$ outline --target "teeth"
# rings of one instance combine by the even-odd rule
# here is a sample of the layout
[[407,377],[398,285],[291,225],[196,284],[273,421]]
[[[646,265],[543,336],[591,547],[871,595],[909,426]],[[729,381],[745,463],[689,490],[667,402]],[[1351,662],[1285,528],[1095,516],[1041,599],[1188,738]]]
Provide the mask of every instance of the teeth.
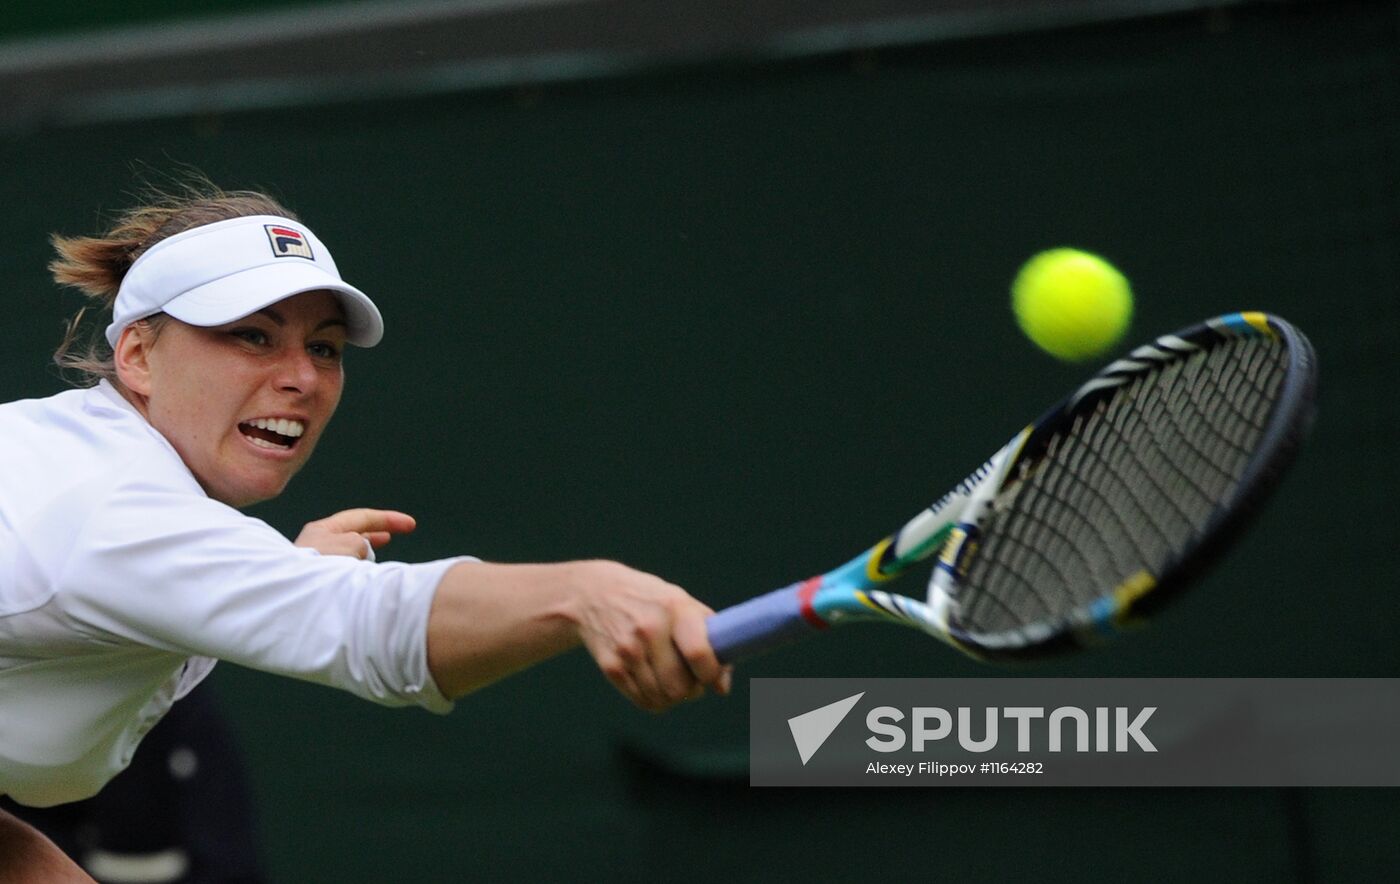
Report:
[[263,418],[245,422],[252,426],[272,431],[281,435],[295,438],[301,436],[304,432],[304,425],[301,421],[282,419],[269,419]]
[[249,436],[244,436],[255,445],[269,449],[278,450],[288,450],[290,446],[282,445],[265,440],[257,437]]

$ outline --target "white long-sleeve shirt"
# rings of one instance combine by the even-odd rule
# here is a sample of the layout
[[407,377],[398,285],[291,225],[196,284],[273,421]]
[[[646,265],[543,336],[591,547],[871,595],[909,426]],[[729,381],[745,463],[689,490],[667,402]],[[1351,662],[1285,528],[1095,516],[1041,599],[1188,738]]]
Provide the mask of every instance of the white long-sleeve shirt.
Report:
[[91,796],[127,765],[141,737],[220,660],[342,688],[383,705],[419,705],[438,713],[451,709],[426,668],[426,623],[436,584],[458,558],[420,564],[374,563],[299,548],[269,526],[207,496],[171,445],[105,381],[94,388],[0,405],[0,793],[41,807]]

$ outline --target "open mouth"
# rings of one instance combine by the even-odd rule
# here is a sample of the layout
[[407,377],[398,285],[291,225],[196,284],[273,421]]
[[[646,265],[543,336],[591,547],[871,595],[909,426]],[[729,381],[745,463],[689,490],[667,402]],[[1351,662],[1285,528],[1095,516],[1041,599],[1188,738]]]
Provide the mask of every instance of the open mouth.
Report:
[[263,418],[243,422],[238,425],[238,430],[256,446],[272,450],[287,451],[295,447],[305,430],[304,423],[296,420],[269,418]]

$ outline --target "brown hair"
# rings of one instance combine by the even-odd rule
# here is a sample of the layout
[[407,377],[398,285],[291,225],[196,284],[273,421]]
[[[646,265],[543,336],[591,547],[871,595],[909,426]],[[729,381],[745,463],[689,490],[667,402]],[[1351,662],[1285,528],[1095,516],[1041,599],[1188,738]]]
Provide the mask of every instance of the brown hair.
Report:
[[[56,283],[80,290],[91,301],[67,321],[64,337],[53,357],[61,372],[77,386],[91,386],[103,379],[117,381],[112,352],[103,335],[122,281],[132,264],[156,242],[190,229],[223,220],[254,215],[274,215],[300,220],[271,196],[257,191],[224,191],[202,176],[194,175],[166,190],[149,186],[141,196],[141,202],[117,216],[105,233],[90,237],[67,237],[55,233],[49,238],[57,254],[47,267]],[[157,332],[168,318],[164,313],[141,320]],[[83,320],[93,307],[99,312],[91,327]]]

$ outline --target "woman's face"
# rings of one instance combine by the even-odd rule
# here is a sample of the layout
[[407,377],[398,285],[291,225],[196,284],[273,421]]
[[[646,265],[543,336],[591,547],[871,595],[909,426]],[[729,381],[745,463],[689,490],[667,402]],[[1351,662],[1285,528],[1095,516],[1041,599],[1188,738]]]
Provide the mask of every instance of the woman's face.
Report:
[[338,404],[343,386],[342,356],[347,331],[343,311],[333,293],[320,291],[296,295],[230,324],[203,329],[170,319],[134,364],[136,371],[119,373],[126,386],[141,397],[147,420],[168,439],[209,496],[237,508],[277,496],[310,456]]

